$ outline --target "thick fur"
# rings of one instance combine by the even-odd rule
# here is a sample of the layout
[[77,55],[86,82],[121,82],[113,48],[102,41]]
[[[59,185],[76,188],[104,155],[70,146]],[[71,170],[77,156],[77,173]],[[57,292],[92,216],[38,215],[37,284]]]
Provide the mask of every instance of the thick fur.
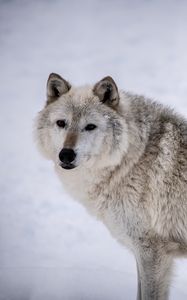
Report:
[[[133,95],[119,90],[110,76],[105,78],[94,86],[72,87],[60,77],[66,87],[61,93],[57,92],[51,102],[52,91],[48,92],[47,106],[39,113],[36,123],[36,135],[39,148],[46,157],[54,162],[56,171],[65,188],[93,214],[105,224],[111,233],[118,241],[131,249],[135,256],[137,262],[138,284],[138,300],[168,300],[168,289],[173,261],[174,257],[187,254],[187,122],[171,110],[141,96]],[[58,156],[64,145],[76,151],[75,168],[70,170],[62,169]],[[65,119],[67,124],[66,128],[57,128],[56,121],[60,119]],[[88,123],[96,124],[97,129],[90,131],[83,130]],[[54,84],[55,74],[52,74]],[[101,96],[107,89],[107,94]],[[48,90],[52,87],[48,84]]]

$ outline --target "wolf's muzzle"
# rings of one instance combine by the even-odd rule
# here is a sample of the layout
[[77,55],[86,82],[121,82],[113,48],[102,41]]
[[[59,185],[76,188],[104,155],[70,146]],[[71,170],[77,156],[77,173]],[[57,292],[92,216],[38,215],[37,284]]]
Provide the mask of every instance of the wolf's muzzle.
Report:
[[59,158],[61,162],[61,167],[65,169],[70,169],[75,168],[75,164],[74,166],[73,162],[75,160],[76,156],[76,154],[74,150],[72,149],[67,148],[63,148],[60,152],[59,154]]

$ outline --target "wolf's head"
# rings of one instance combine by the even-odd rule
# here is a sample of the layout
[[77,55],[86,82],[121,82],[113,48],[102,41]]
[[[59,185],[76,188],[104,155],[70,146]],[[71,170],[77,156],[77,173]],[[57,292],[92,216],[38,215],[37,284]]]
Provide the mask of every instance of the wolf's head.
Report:
[[109,165],[114,163],[118,163],[121,151],[126,151],[128,142],[127,138],[124,140],[124,134],[128,129],[121,114],[120,105],[120,97],[117,86],[111,77],[104,78],[93,86],[77,87],[73,87],[59,75],[52,73],[49,77],[47,83],[47,100],[45,108],[39,114],[37,121],[37,127],[36,131],[38,144],[40,149],[44,155],[65,169],[72,169],[76,167],[84,166]]

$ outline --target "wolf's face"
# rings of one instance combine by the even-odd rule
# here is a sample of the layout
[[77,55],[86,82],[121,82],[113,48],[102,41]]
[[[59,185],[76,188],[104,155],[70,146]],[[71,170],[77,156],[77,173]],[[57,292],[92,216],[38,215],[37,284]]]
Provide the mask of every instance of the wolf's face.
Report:
[[[71,87],[69,83],[56,74],[51,74],[48,80],[47,87],[47,102],[46,106],[39,114],[37,122],[37,138],[39,146],[43,154],[60,166],[64,169],[72,169],[79,166],[91,166],[103,163],[110,164],[112,160],[117,162],[122,138],[122,134],[126,128],[123,120],[118,113],[119,96],[117,88],[112,78],[107,77],[100,81],[93,87],[83,87],[75,88]],[[127,146],[127,140],[125,145],[123,144],[123,151]]]

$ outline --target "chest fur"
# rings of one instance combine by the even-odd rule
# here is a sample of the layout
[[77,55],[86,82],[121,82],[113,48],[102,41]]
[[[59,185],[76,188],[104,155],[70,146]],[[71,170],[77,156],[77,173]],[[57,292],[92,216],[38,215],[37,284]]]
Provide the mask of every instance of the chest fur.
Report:
[[120,174],[102,174],[98,175],[85,173],[80,174],[77,172],[66,173],[64,177],[60,170],[56,170],[63,184],[63,185],[73,198],[83,204],[89,212],[104,223],[115,238],[120,242],[130,245],[133,235],[137,236],[140,235],[139,231],[144,229],[147,218],[143,207],[139,202],[139,196],[141,192],[142,183],[139,181],[143,179],[138,175],[132,178],[128,177],[129,178],[124,177]]

